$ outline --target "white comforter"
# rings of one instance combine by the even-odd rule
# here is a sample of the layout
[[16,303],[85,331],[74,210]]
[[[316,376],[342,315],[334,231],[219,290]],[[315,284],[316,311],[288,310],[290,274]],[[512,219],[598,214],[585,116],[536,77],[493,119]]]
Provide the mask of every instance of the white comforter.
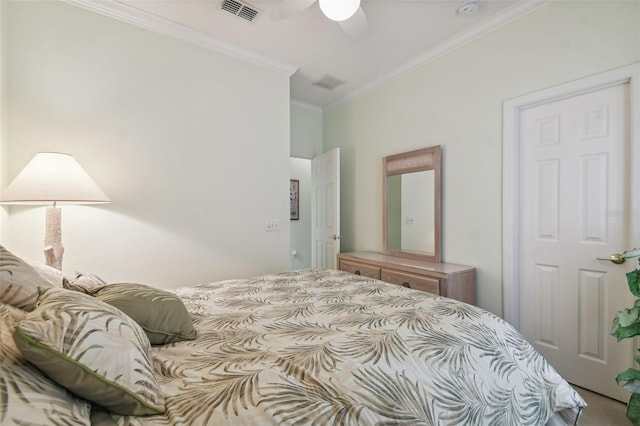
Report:
[[585,402],[514,328],[495,315],[473,306],[422,292],[334,270],[305,270],[245,279],[231,280],[175,290],[192,314],[199,337],[195,340],[153,348],[155,367],[167,400],[167,412],[164,416],[124,417],[95,412],[94,423],[190,425],[335,425],[405,424],[410,425],[545,425],[552,417],[573,424]]

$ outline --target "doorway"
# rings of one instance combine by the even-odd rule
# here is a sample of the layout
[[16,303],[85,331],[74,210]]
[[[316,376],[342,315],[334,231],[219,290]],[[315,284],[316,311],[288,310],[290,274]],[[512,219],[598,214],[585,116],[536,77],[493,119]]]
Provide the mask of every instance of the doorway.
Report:
[[291,158],[291,179],[298,179],[299,197],[299,214],[297,219],[291,221],[291,269],[315,268],[336,269],[336,258],[340,250],[340,149],[336,148],[309,160],[305,159]]
[[291,157],[290,162],[291,171],[290,178],[298,181],[298,212],[296,220],[290,220],[290,255],[291,269],[296,270],[310,268],[312,263],[311,258],[311,160],[309,159]]

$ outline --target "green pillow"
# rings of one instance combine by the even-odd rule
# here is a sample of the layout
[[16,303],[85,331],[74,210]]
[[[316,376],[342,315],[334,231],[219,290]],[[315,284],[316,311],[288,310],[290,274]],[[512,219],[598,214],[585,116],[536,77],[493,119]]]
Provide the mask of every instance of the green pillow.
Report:
[[14,341],[26,360],[33,364],[52,380],[79,396],[100,405],[116,414],[133,415],[162,414],[165,410],[165,402],[152,367],[149,341],[142,329],[130,318],[119,310],[88,295],[60,288],[41,288],[36,309],[19,322],[13,333]]
[[191,317],[181,299],[174,294],[163,290],[142,284],[124,283],[114,283],[89,290],[89,294],[117,308],[128,315],[139,324],[146,333],[151,343],[155,345],[195,339],[197,335],[193,325]]

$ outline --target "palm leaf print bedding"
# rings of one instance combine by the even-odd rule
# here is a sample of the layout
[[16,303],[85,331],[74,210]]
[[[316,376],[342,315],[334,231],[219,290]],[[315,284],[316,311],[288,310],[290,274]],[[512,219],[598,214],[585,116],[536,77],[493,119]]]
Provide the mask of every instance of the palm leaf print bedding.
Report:
[[304,270],[244,279],[238,279],[173,290],[185,303],[194,320],[198,335],[197,340],[174,343],[152,348],[154,366],[166,400],[166,414],[140,417],[127,417],[98,412],[93,417],[94,424],[111,423],[139,425],[387,425],[545,425],[557,411],[568,425],[576,422],[584,401],[570,386],[523,338],[517,331],[497,316],[476,307],[426,293],[334,270]]

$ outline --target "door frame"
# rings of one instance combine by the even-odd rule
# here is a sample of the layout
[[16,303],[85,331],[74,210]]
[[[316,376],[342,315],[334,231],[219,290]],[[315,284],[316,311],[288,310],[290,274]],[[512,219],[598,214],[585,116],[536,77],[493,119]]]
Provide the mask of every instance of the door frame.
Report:
[[[640,164],[640,63],[634,64],[509,100],[503,102],[503,153],[502,194],[503,198],[502,215],[502,256],[503,318],[517,329],[520,329],[519,310],[520,301],[519,264],[519,249],[520,237],[517,231],[519,227],[519,176],[518,167],[520,151],[520,112],[524,109],[623,84],[629,84],[630,90],[630,136],[630,152],[632,164],[639,165],[632,169],[631,183],[636,192],[632,191],[629,211],[632,236],[632,244],[636,247],[640,246]],[[631,249],[631,246],[620,249]]]

